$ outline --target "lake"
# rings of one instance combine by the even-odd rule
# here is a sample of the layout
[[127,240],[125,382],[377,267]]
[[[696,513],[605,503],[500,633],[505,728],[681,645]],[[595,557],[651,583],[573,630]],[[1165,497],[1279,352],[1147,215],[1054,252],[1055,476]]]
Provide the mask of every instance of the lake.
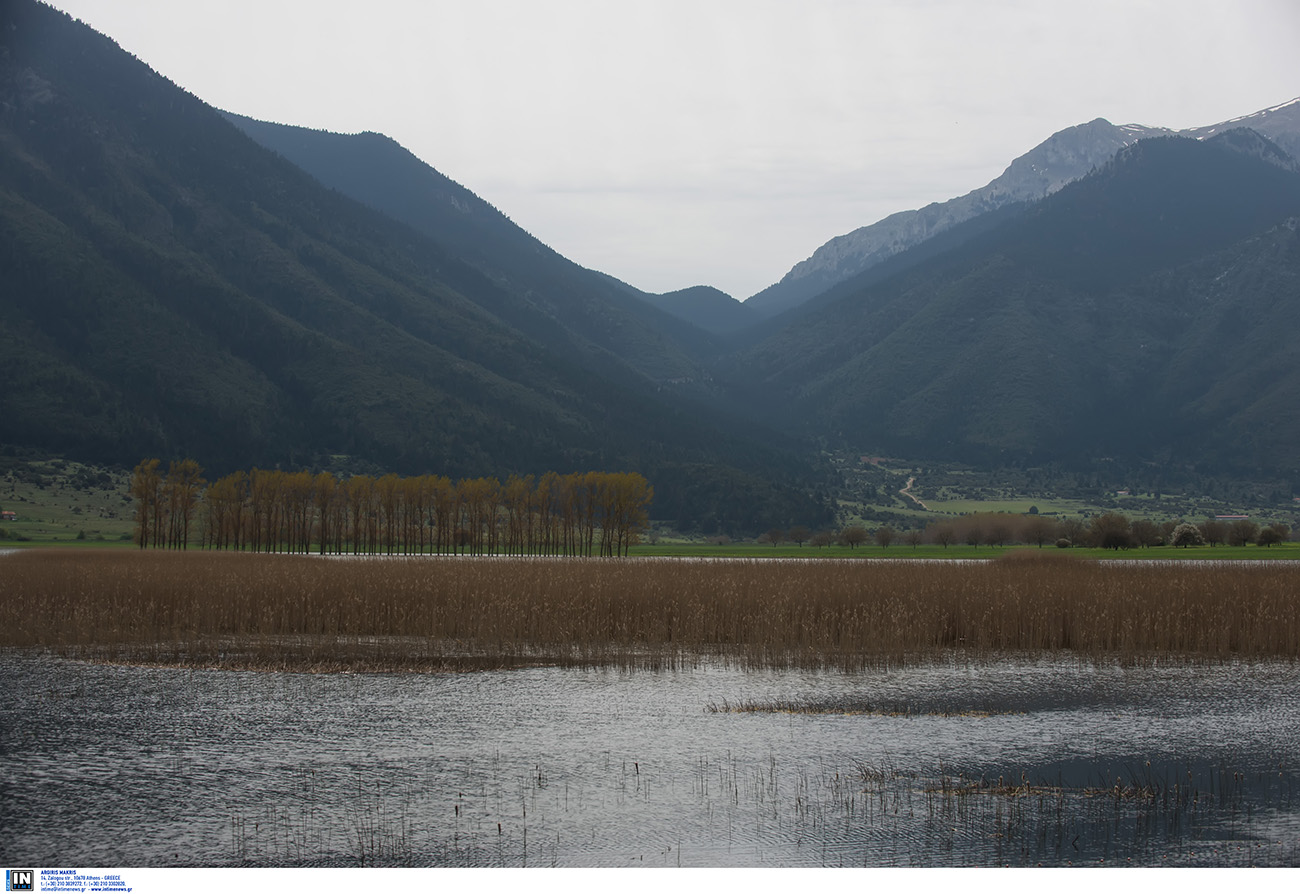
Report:
[[660,671],[537,668],[456,674],[300,674],[105,666],[32,653],[0,652],[0,841],[9,864],[104,866],[679,866],[736,867],[1069,865],[1300,866],[1300,668],[1288,662],[1140,666],[1017,655],[970,663],[959,659],[853,672],[756,671],[714,662]]

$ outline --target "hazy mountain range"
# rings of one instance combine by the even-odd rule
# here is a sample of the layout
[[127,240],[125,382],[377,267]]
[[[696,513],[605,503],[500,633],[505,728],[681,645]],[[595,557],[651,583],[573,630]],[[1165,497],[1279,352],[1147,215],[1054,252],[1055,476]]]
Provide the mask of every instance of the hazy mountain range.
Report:
[[656,296],[560,257],[475,195],[380,134],[339,135],[250,120],[210,108],[70,17],[26,0],[0,6],[0,268],[1,446],[129,465],[146,455],[193,456],[214,473],[256,464],[478,475],[597,469],[643,471],[657,488],[654,515],[700,531],[747,531],[830,519],[830,482],[819,458],[829,449],[1011,464],[1116,461],[1287,475],[1300,469],[1296,319],[1300,319],[1300,195],[1294,103],[1186,136],[1095,121],[1052,136],[982,191],[888,219],[829,244],[782,283],[742,304],[707,286]]
[[1039,201],[1003,210],[998,225],[975,233],[933,259],[917,248],[892,258],[893,276],[869,270],[811,302],[811,308],[769,337],[725,360],[733,390],[768,415],[779,406],[784,424],[907,455],[961,455],[993,463],[1004,457],[1082,463],[1095,456],[1240,470],[1300,468],[1300,414],[1287,402],[1300,395],[1296,320],[1300,320],[1300,178],[1290,157],[1252,130],[1231,130],[1205,141],[1168,137],[1136,142],[1092,174]]
[[[768,317],[796,307],[837,284],[960,223],[1012,203],[1042,199],[1114,157],[1120,149],[1144,138],[1174,134],[1169,129],[1133,124],[1118,126],[1101,118],[1060,131],[1012,162],[996,180],[963,196],[915,210],[903,211],[828,241],[805,260],[795,265],[780,281],[746,300],[744,305]],[[1182,131],[1179,135],[1202,138],[1236,127],[1249,127],[1268,137],[1293,156],[1300,157],[1300,99],[1224,123]]]

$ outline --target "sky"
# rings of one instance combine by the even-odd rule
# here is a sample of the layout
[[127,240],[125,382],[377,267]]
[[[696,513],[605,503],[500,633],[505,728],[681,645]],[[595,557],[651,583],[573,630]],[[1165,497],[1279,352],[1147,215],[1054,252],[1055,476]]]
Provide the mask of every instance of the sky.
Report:
[[380,131],[486,200],[561,254],[653,293],[709,284],[741,300],[775,282],[827,240],[895,213],[964,194],[996,178],[1012,160],[1061,129],[1097,118],[1181,129],[1241,116],[1300,96],[1300,3],[1295,0],[931,0],[522,0],[222,0],[51,0],[53,5],[94,27],[174,82],[216,107],[260,119],[345,133]]

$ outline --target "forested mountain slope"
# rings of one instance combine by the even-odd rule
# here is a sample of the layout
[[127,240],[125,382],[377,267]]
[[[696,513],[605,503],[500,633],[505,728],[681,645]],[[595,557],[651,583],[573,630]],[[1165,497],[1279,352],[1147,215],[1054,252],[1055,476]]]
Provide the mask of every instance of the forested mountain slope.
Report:
[[647,375],[663,380],[703,382],[697,363],[712,357],[719,349],[718,335],[728,335],[761,319],[737,300],[705,285],[661,295],[647,293],[607,275],[583,268],[547,247],[477,195],[421,161],[390,138],[373,132],[347,135],[265,122],[226,112],[228,118],[258,142],[284,156],[328,186],[433,236],[505,287],[520,290],[582,336],[613,351]]
[[841,285],[831,301],[729,361],[727,378],[747,390],[750,409],[772,423],[801,428],[865,450],[990,461],[1047,458],[1067,462],[1114,456],[1233,468],[1300,469],[1300,423],[1293,409],[1300,397],[1294,320],[1300,319],[1299,176],[1289,170],[1275,147],[1251,131],[1234,131],[1204,142],[1175,137],[1144,140],[1124,150],[1105,168],[1016,213],[1001,225],[889,279]]
[[515,294],[533,314],[510,320],[528,333],[557,346],[583,344],[588,351],[606,351],[654,381],[701,379],[699,361],[717,353],[716,339],[677,316],[649,306],[641,292],[584,268],[553,251],[472,192],[423,162],[390,138],[374,132],[348,135],[259,121],[227,112],[228,118],[259,143],[275,151],[329,187],[416,228],[489,277],[500,289]]
[[[683,487],[663,489],[657,517],[725,517],[738,527],[761,515],[818,515],[820,506],[791,488],[793,461],[762,438],[681,401],[667,403],[644,358],[628,363],[633,347],[569,325],[521,284],[485,269],[447,245],[324,187],[290,162],[256,144],[217,112],[69,17],[31,1],[0,5],[0,355],[5,358],[5,387],[0,393],[0,443],[127,465],[146,455],[193,456],[212,471],[263,464],[316,465],[338,462],[405,473],[479,474],[628,468],[658,479],[680,475]],[[691,505],[693,479],[735,481],[728,507]],[[690,375],[694,361],[666,335],[663,376]],[[629,329],[635,312],[611,327]]]

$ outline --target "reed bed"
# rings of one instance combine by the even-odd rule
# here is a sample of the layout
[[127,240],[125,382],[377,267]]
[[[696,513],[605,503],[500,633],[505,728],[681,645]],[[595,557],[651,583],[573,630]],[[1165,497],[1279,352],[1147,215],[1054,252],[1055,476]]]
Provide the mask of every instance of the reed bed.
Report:
[[284,555],[96,551],[30,551],[0,557],[0,646],[43,649],[107,661],[312,670],[446,670],[538,664],[662,666],[714,657],[758,667],[862,667],[958,651],[977,658],[1011,652],[1069,651],[1084,656],[1196,660],[1300,656],[1300,574],[1287,565],[1130,564],[1086,561],[1049,555],[976,563],[743,560],[694,561],[439,557],[338,559]]

